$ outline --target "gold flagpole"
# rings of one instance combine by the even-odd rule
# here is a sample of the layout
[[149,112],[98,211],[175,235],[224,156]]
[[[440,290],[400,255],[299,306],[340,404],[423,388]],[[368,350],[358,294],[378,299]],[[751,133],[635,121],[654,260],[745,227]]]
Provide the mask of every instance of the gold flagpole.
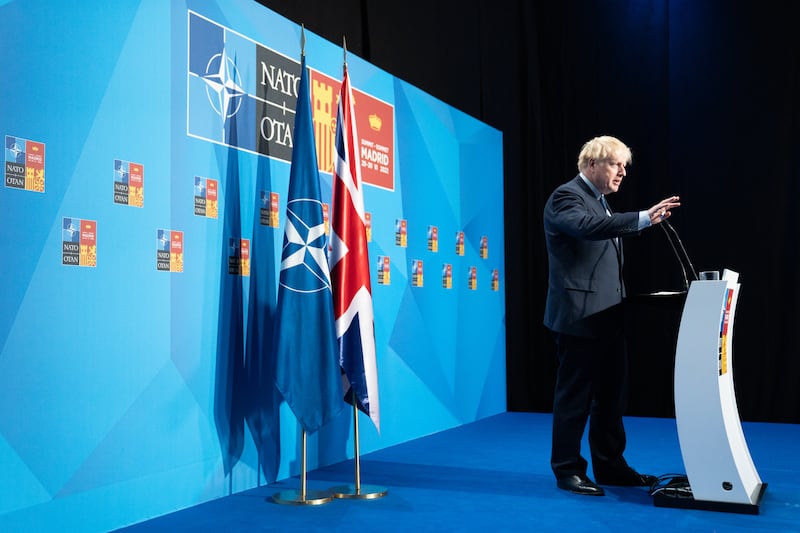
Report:
[[334,496],[330,491],[307,490],[307,465],[306,461],[307,449],[307,432],[302,428],[302,448],[301,467],[300,490],[291,490],[281,491],[272,495],[272,500],[276,503],[290,505],[318,505],[330,502]]
[[353,403],[354,435],[354,455],[355,477],[355,494],[361,494],[361,482],[360,459],[360,452],[358,416],[358,409],[356,403],[356,395],[353,391]]
[[[351,388],[351,397],[353,408],[354,448],[355,480],[353,485],[343,485],[332,488],[331,491],[334,497],[343,499],[347,498],[352,499],[376,499],[388,495],[388,490],[384,487],[369,485],[361,486],[360,457],[359,429],[358,420],[358,404],[355,390]],[[343,35],[343,72],[347,71],[347,56],[346,39]]]
[[372,485],[361,485],[360,453],[358,416],[357,397],[353,389],[352,394],[354,429],[354,451],[355,479],[353,485],[344,485],[335,487],[331,489],[334,497],[342,499],[375,499],[383,497],[388,494],[388,490],[384,487]]
[[[272,499],[275,503],[291,505],[318,505],[327,503],[333,500],[333,494],[329,491],[307,491],[307,433],[305,428],[301,428],[302,432],[301,443],[301,468],[300,491],[293,490],[281,491],[273,495]],[[305,40],[304,25],[301,25],[301,57],[304,57]]]
[[305,501],[307,494],[307,434],[304,429],[302,432],[302,449],[301,472],[301,479],[300,498]]

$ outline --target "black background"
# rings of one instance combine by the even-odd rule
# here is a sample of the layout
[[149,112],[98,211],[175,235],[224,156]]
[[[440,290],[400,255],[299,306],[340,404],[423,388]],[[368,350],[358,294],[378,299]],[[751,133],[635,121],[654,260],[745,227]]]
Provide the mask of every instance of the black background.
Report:
[[[643,210],[668,195],[680,194],[683,204],[671,219],[698,271],[729,268],[740,273],[741,288],[734,329],[734,380],[742,420],[800,423],[799,292],[800,177],[796,166],[800,153],[800,42],[795,1],[657,0],[532,1],[528,0],[404,0],[259,0],[264,5],[338,45],[346,37],[348,51],[504,132],[505,260],[508,410],[550,412],[555,372],[554,348],[542,321],[547,279],[547,262],[542,229],[542,208],[552,189],[575,175],[578,150],[587,139],[602,134],[616,135],[633,149],[634,160],[620,191],[608,200],[615,211]],[[682,289],[681,271],[661,230],[654,228],[626,241],[626,272],[631,370],[630,415],[672,416],[672,369],[681,299],[636,297],[652,291]]]

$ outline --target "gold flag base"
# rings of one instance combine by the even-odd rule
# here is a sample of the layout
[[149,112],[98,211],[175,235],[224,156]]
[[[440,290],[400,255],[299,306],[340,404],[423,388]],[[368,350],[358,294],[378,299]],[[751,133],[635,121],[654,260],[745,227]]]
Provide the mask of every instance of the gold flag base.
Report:
[[354,439],[354,454],[355,480],[354,484],[339,485],[329,489],[335,498],[340,499],[356,499],[367,500],[381,498],[388,494],[388,490],[384,487],[373,485],[366,485],[361,483],[360,451],[359,438],[358,411],[356,395],[354,389],[352,393],[353,417]]
[[292,505],[319,505],[331,502],[333,499],[332,491],[307,490],[307,465],[306,461],[307,451],[307,431],[302,427],[301,434],[301,465],[300,490],[287,490],[278,492],[271,497],[272,501],[279,504]]
[[314,490],[306,491],[305,496],[302,491],[294,490],[279,491],[271,497],[273,502],[286,505],[319,505],[331,502],[334,496],[330,491],[322,491]]
[[375,499],[383,497],[388,494],[388,490],[384,487],[372,485],[362,485],[358,488],[351,484],[333,487],[330,490],[334,498],[343,499]]

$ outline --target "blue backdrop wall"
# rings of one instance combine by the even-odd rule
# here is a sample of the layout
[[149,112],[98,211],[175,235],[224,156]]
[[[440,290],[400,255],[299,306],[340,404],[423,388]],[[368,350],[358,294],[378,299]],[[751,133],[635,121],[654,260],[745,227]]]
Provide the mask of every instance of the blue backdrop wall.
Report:
[[[0,188],[0,248],[4,283],[0,316],[0,522],[1,530],[107,530],[299,473],[299,427],[274,388],[270,350],[300,53],[300,27],[249,0],[210,2],[115,1],[78,10],[65,3],[29,0],[0,2],[0,29],[6,47],[0,65],[11,84],[0,102],[0,133],[4,140],[4,186]],[[505,352],[502,134],[351,54],[347,57],[361,134],[366,210],[371,216],[370,256],[382,421],[380,435],[364,416],[360,425],[362,454],[505,411]],[[306,32],[320,164],[324,167],[332,128],[328,119],[342,73],[343,48]],[[342,415],[309,438],[309,469],[352,457],[352,411],[344,408]],[[331,173],[321,169],[323,202],[330,203]]]

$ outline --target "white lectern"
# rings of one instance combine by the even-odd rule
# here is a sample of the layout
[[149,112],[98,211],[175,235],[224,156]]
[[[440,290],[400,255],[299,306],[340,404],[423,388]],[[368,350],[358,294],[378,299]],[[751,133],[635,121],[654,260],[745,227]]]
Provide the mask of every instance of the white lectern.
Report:
[[725,269],[722,279],[693,281],[688,291],[678,334],[674,375],[674,392],[675,412],[680,446],[690,490],[678,495],[654,495],[654,505],[756,514],[767,484],[762,483],[753,463],[744,437],[738,412],[733,382],[732,339],[735,311],[740,286],[737,273]]

